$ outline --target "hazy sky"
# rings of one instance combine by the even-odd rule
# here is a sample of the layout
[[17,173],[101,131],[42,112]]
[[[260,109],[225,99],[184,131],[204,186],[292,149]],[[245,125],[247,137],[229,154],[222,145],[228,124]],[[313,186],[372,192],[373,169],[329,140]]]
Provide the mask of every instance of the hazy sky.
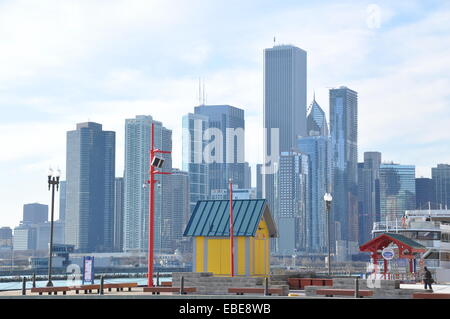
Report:
[[241,1],[102,0],[73,0],[0,1],[0,226],[15,226],[22,219],[22,204],[33,202],[50,203],[45,174],[49,166],[60,167],[65,175],[65,147],[66,131],[74,129],[76,123],[90,120],[103,124],[105,130],[117,131],[116,167],[118,176],[123,175],[124,119],[148,113],[174,131],[174,167],[181,167],[181,118],[198,104],[198,77],[205,78],[208,104],[230,104],[244,109],[246,116],[246,158],[252,164],[258,162],[263,152],[259,133],[262,126],[263,94],[263,49],[273,45],[274,35],[278,44],[294,44],[308,52],[308,104],[315,89],[317,102],[328,112],[328,88],[346,85],[359,93],[359,158],[366,151],[382,151],[384,160],[417,165],[417,175],[430,176],[430,167],[450,161],[450,5],[449,1],[271,1],[265,0]]

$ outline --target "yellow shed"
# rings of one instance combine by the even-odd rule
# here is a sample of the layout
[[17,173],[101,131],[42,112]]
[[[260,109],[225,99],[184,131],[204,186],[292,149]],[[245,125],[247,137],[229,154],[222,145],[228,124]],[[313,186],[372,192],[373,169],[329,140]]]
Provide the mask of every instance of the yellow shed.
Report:
[[[270,272],[270,238],[277,237],[277,230],[265,199],[255,199],[253,200],[233,200],[234,261],[234,271],[236,276],[267,276]],[[218,276],[227,276],[231,275],[230,238],[229,228],[230,212],[228,200],[206,200],[198,201],[185,230],[184,235],[193,237],[193,272],[210,272]]]

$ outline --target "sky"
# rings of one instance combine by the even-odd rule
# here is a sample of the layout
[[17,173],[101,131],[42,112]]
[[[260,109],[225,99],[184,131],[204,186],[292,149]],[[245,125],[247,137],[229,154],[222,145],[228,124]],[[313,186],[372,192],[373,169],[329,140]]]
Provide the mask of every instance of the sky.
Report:
[[104,129],[116,131],[116,174],[122,177],[124,158],[124,120],[143,114],[151,115],[173,131],[173,166],[181,167],[181,123],[183,115],[193,111],[198,102],[198,80],[204,78],[208,104],[229,104],[246,110],[246,158],[253,166],[262,160],[263,89],[263,50],[277,44],[291,44],[306,50],[308,55],[308,104],[315,93],[318,102],[328,114],[328,89],[345,85],[359,93],[358,151],[360,161],[365,151],[381,151],[384,160],[416,165],[416,175],[428,177],[436,163],[450,163],[450,89],[450,1],[386,1],[214,0],[39,0],[0,0],[0,226],[17,226],[22,218],[23,204],[35,202],[49,204],[51,199],[46,178],[48,167],[60,168],[65,175],[66,132],[75,129],[76,123],[90,121],[101,123]]

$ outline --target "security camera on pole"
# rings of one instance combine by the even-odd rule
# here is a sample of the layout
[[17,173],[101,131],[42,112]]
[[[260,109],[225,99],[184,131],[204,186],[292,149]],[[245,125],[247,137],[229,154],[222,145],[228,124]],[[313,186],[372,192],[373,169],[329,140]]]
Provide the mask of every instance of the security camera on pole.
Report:
[[49,287],[53,287],[53,284],[51,279],[52,267],[53,242],[53,233],[54,225],[53,227],[54,219],[54,207],[55,189],[55,185],[57,191],[59,190],[59,186],[60,178],[61,173],[59,169],[55,172],[50,168],[48,174],[48,188],[52,190],[51,214],[51,222],[50,237],[49,250],[48,273],[48,281],[46,286]]

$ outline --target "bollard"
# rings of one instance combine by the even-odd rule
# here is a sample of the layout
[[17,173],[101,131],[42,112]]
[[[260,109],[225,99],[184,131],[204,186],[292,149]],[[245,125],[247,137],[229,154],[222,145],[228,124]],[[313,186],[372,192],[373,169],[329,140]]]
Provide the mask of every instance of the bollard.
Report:
[[355,298],[359,298],[359,277],[356,277],[355,282]]
[[184,276],[181,276],[180,292],[181,296],[183,294],[185,294],[184,289]]
[[159,273],[158,271],[156,274],[156,285],[157,287],[160,286]]
[[22,295],[26,295],[26,277],[23,277],[22,284]]
[[36,275],[37,274],[33,273],[32,282],[32,287],[35,288],[36,288]]
[[270,295],[269,290],[269,281],[268,277],[265,278],[264,289],[264,296],[268,296]]
[[102,274],[100,280],[100,285],[99,294],[102,295],[104,294],[104,277]]

